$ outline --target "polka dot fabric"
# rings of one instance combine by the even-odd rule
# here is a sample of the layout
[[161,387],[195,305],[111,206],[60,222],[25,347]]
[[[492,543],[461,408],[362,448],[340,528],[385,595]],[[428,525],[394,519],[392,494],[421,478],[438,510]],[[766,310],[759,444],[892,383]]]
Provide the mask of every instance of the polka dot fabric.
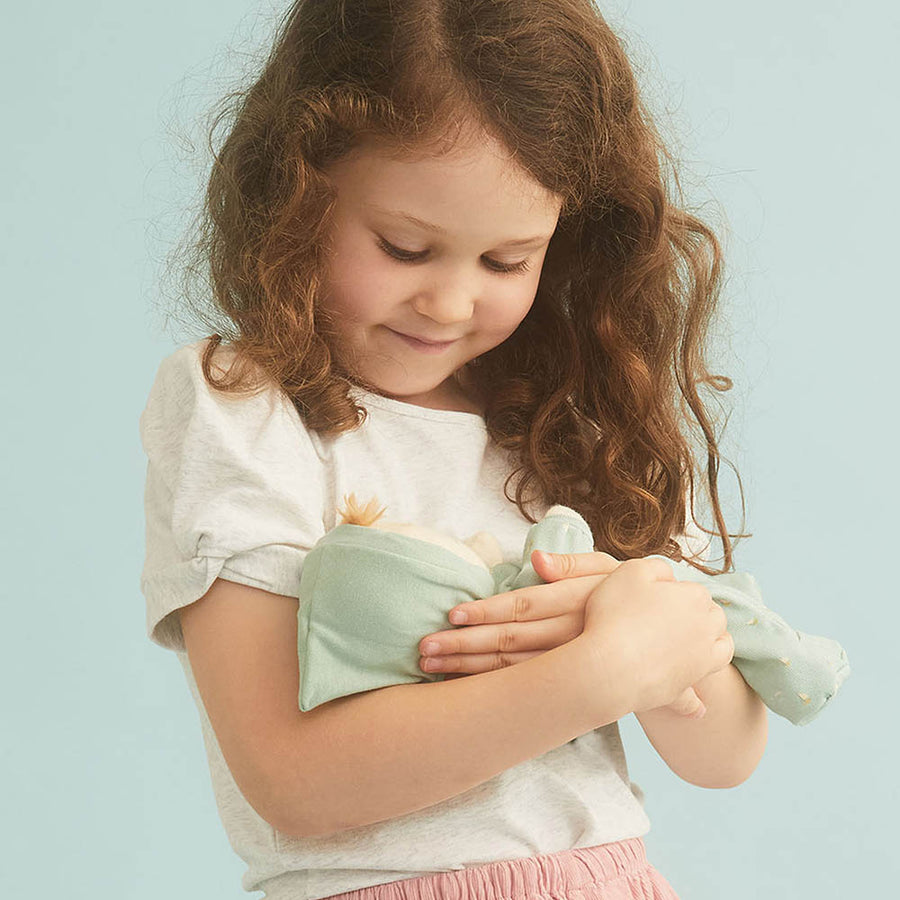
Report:
[[671,564],[678,580],[700,582],[709,590],[714,601],[722,607],[726,615],[728,630],[734,641],[735,650],[733,662],[749,685],[772,711],[798,725],[806,725],[815,718],[835,695],[851,671],[846,653],[839,643],[831,639],[798,631],[777,614],[763,604],[759,587],[754,577],[748,573],[739,572],[708,576],[683,562],[676,562],[660,556]]

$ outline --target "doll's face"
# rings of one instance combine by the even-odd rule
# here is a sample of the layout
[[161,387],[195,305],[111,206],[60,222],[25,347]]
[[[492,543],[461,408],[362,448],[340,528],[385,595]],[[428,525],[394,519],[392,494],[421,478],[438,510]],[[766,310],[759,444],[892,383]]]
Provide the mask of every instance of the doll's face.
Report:
[[[337,192],[329,258],[324,277],[323,304],[334,314],[342,345],[357,358],[361,374],[383,394],[408,403],[433,408],[470,410],[471,399],[454,376],[470,361],[501,343],[514,331],[532,306],[548,244],[556,227],[562,202],[515,165],[500,146],[488,138],[462,137],[450,152],[441,156],[396,158],[383,143],[370,144],[333,164],[328,171]],[[427,347],[403,335],[447,344]]]
[[476,533],[465,541],[460,541],[447,534],[427,527],[381,519],[373,523],[370,527],[399,534],[442,547],[473,565],[483,568],[488,571],[503,561],[503,553],[499,543],[493,535],[484,531]]

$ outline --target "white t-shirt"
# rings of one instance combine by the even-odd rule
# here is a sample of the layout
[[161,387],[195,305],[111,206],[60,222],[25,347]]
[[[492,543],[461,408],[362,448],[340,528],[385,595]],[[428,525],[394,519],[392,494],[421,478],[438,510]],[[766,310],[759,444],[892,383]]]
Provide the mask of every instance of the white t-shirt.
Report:
[[[175,611],[203,597],[216,577],[296,597],[305,553],[336,523],[344,494],[352,492],[363,502],[375,495],[390,519],[429,526],[463,540],[482,530],[497,537],[506,560],[520,562],[529,523],[502,491],[511,463],[489,440],[483,419],[474,413],[428,409],[357,390],[370,416],[359,429],[326,439],[307,429],[290,401],[276,388],[248,398],[211,391],[199,366],[203,340],[179,349],[162,362],[140,421],[141,438],[149,460],[145,493],[146,559],[141,581],[150,640],[177,653],[198,710],[218,811],[231,845],[248,866],[241,883],[246,891],[264,891],[267,900],[312,900],[381,883],[643,836],[650,828],[639,786],[630,781],[617,722],[602,727],[516,766],[451,799],[393,819],[324,836],[300,839],[283,834],[263,820],[242,796],[226,764],[194,680]],[[222,347],[216,360],[225,361],[230,350]],[[539,518],[547,509],[529,510]]]

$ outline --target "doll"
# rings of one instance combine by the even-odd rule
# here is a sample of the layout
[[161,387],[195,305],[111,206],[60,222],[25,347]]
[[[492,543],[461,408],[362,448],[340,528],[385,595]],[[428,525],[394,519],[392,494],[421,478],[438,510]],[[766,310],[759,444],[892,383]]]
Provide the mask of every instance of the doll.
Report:
[[[594,551],[592,533],[582,516],[566,506],[554,506],[528,531],[521,563],[504,562],[498,541],[487,532],[479,532],[463,542],[430,528],[381,520],[384,512],[373,499],[363,508],[350,493],[341,523],[319,540],[306,557],[301,575],[298,616],[298,655],[300,663],[299,709],[306,711],[335,698],[395,684],[444,679],[444,673],[424,673],[418,667],[418,643],[424,635],[447,628],[447,613],[460,603],[543,583],[529,561],[534,549],[555,553],[584,553]],[[818,715],[851,672],[845,650],[832,639],[798,632],[762,603],[759,587],[751,574],[738,572],[709,576],[680,561],[657,555],[672,565],[676,580],[701,582],[724,611],[735,648],[733,661],[748,684],[771,710],[798,725],[805,725]]]

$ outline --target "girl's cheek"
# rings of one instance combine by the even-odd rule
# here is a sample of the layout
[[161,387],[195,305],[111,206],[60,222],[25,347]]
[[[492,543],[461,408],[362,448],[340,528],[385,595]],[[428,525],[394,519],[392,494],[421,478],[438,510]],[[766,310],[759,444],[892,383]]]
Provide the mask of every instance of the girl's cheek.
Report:
[[508,329],[508,333],[512,333],[526,316],[534,303],[534,290],[530,288],[525,289],[505,298],[505,302],[498,305],[491,313],[496,316],[497,324]]

